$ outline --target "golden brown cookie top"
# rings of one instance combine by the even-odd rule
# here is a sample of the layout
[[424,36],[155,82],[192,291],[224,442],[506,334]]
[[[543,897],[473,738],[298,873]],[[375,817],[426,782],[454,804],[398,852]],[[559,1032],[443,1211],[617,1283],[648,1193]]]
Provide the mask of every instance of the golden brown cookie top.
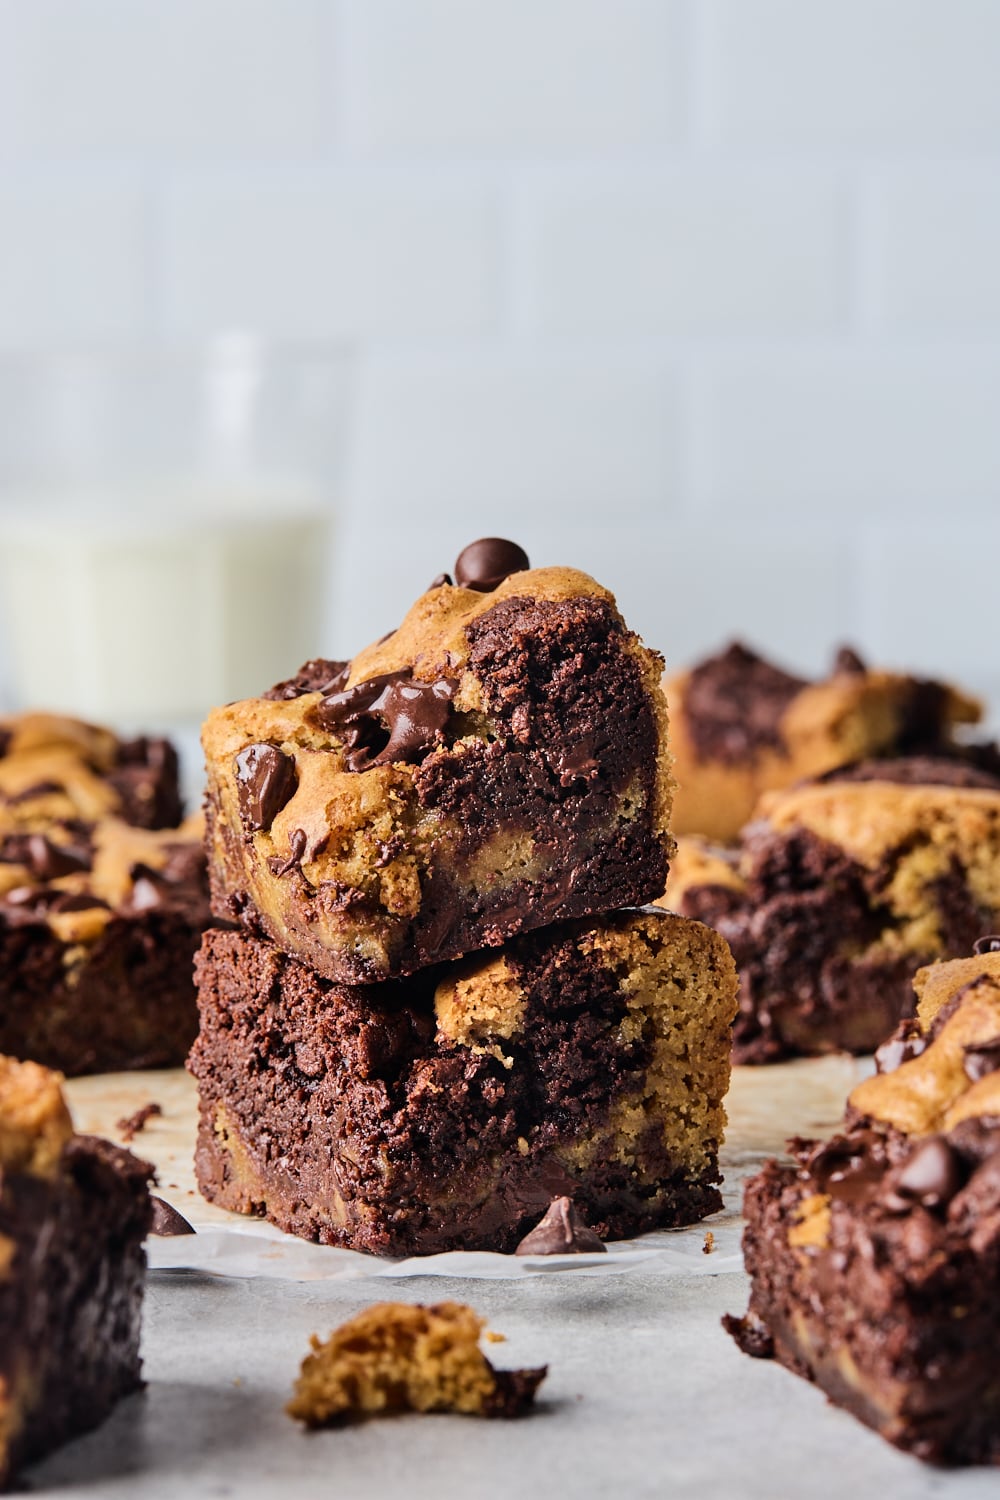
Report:
[[72,1121],[62,1092],[63,1075],[30,1061],[22,1062],[0,1054],[0,1170],[50,1178],[57,1174],[65,1145],[73,1133]]
[[957,787],[897,785],[890,782],[869,781],[812,784],[764,794],[757,812],[773,829],[785,831],[799,826],[838,846],[859,863],[872,868],[881,864],[886,854],[919,835],[934,843],[938,830],[948,824],[963,843],[971,844],[994,828],[1000,815],[1000,790]]
[[849,1102],[852,1112],[910,1135],[949,1131],[963,1119],[1000,1115],[1000,984],[1000,952],[927,966],[918,973],[915,985],[919,998],[918,1015],[909,1050],[922,1049],[893,1069],[866,1080],[852,1092]]

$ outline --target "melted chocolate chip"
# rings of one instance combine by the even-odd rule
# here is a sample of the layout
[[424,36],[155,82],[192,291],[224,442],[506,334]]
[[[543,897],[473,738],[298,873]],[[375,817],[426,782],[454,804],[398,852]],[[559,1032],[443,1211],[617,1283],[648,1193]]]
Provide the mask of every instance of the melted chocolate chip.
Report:
[[989,953],[1000,952],[1000,935],[987,935],[976,940],[973,946],[974,955],[981,956]]
[[235,771],[241,820],[246,829],[255,832],[269,829],[275,817],[289,801],[297,788],[298,780],[294,760],[273,745],[253,744],[243,749],[235,758]]
[[443,678],[431,683],[417,681],[405,670],[381,675],[325,697],[315,710],[316,722],[340,735],[344,743],[346,764],[350,771],[357,772],[396,762],[418,763],[442,738],[457,683]]
[[568,787],[578,780],[592,781],[599,775],[600,765],[594,753],[595,746],[584,743],[558,753],[555,762],[562,787]]
[[821,1190],[833,1197],[849,1203],[858,1203],[870,1198],[884,1176],[886,1165],[883,1139],[874,1131],[860,1130],[849,1135],[836,1137],[811,1149],[805,1159],[806,1170],[813,1174]]
[[150,1195],[153,1208],[153,1217],[150,1229],[150,1234],[162,1237],[188,1235],[196,1232],[187,1220],[171,1205],[154,1195]]
[[834,662],[834,674],[864,675],[868,670],[863,659],[852,647],[844,645],[837,650]]
[[291,832],[289,840],[289,854],[284,860],[279,856],[270,856],[267,862],[271,873],[280,878],[299,868],[306,853],[308,840],[305,831],[301,829],[296,829]]
[[921,1143],[905,1163],[892,1182],[890,1207],[899,1199],[904,1206],[916,1202],[927,1208],[935,1208],[947,1204],[961,1188],[963,1177],[960,1160],[957,1154],[943,1137],[934,1136]]
[[320,658],[308,660],[291,678],[277,684],[262,694],[263,698],[273,701],[287,701],[316,691],[327,693],[338,691],[345,685],[350,669],[350,662]]
[[976,1082],[1000,1069],[1000,1035],[986,1041],[968,1045],[964,1048],[963,1069],[971,1082]]
[[91,856],[85,848],[69,845],[56,845],[43,833],[10,835],[0,843],[0,860],[22,864],[26,866],[34,877],[41,881],[52,880],[65,875],[89,870],[91,866]]
[[877,1072],[881,1074],[891,1072],[903,1064],[921,1055],[928,1045],[928,1039],[921,1030],[918,1022],[910,1018],[901,1022],[893,1034],[878,1047],[874,1055]]
[[606,1247],[599,1237],[585,1222],[568,1196],[554,1198],[542,1219],[517,1245],[514,1255],[545,1255],[606,1252]]
[[510,574],[530,568],[530,562],[524,550],[515,543],[499,538],[483,538],[472,543],[463,550],[456,561],[454,572],[458,586],[480,592],[489,592],[495,590]]

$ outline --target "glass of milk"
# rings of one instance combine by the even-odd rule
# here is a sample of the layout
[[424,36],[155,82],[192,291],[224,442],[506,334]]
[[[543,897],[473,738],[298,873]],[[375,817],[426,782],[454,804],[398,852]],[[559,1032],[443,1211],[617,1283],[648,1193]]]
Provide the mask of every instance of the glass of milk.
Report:
[[0,587],[8,706],[58,709],[127,729],[191,725],[215,704],[258,693],[325,649],[330,603],[331,531],[344,485],[353,381],[353,361],[346,349],[271,348],[244,336],[228,336],[199,351],[141,351],[0,359]]

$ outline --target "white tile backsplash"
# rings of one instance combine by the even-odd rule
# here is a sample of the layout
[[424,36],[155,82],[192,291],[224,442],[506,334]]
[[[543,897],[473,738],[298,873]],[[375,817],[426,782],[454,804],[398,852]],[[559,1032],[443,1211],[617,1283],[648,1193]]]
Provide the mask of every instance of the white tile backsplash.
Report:
[[[627,615],[677,662],[740,632],[801,667],[818,667],[834,641],[849,635],[877,654],[986,681],[988,576],[1000,503],[1000,6],[997,0],[282,0],[0,0],[0,352],[159,338],[187,343],[238,325],[280,340],[352,339],[362,363],[352,488],[341,524],[333,615],[341,651],[385,630],[406,601],[476,533],[518,534],[538,561],[576,561],[617,588]],[[969,536],[987,540],[968,563]]]
[[502,241],[498,193],[474,179],[455,182],[430,174],[308,168],[296,171],[201,174],[171,183],[163,197],[163,317],[167,332],[181,337],[208,333],[220,327],[254,328],[272,336],[301,338],[445,335],[482,336],[498,331],[503,301]]
[[426,150],[462,153],[593,152],[600,154],[655,148],[683,138],[687,110],[681,0],[455,0],[340,0],[348,50],[344,126],[351,147],[362,152],[411,154]]

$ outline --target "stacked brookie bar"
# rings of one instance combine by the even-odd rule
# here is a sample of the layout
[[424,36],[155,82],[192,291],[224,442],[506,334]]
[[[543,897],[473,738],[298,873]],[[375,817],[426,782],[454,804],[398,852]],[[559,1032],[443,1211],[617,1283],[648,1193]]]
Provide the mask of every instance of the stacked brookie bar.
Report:
[[569,1195],[604,1237],[695,1220],[719,1206],[718,1165],[736,975],[725,942],[701,925],[640,904],[661,893],[669,861],[671,778],[659,660],[624,625],[611,595],[583,574],[564,569],[531,570],[521,549],[492,539],[474,545],[418,600],[398,629],[348,663],[316,661],[263,697],[217,709],[206,722],[208,845],[215,914],[231,925],[206,934],[197,966],[202,1030],[189,1061],[200,1091],[198,1182],[209,1199],[314,1239],[390,1255],[467,1248],[511,1249],[557,1195]]
[[191,966],[200,935],[209,918],[200,818],[181,826],[176,754],[167,740],[144,738],[124,742],[105,729],[54,715],[28,714],[0,720],[0,1052],[37,1061],[69,1074],[182,1064],[195,1033],[197,1021]]

